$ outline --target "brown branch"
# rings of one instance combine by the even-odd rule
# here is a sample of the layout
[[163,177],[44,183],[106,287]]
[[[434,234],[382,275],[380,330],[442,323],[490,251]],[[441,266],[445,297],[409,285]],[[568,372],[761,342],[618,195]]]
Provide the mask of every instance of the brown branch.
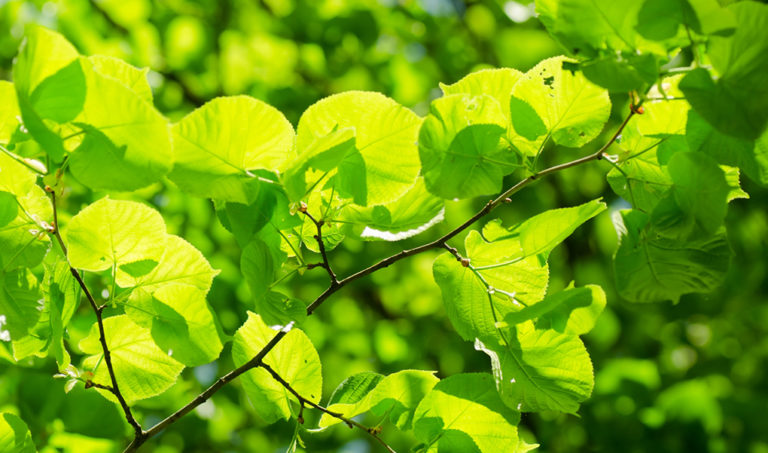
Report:
[[315,224],[317,233],[314,237],[318,244],[318,246],[323,262],[319,264],[308,266],[308,269],[315,267],[323,267],[327,272],[331,281],[331,287],[338,286],[339,282],[330,265],[322,236],[322,227],[324,224],[324,220],[317,220],[307,211],[306,205],[302,204],[300,211]]
[[[75,278],[90,304],[96,316],[100,336],[99,338],[103,352],[104,358],[112,384],[111,387],[99,385],[91,385],[111,392],[117,399],[122,409],[129,424],[134,430],[136,437],[140,437],[143,433],[141,425],[137,422],[132,413],[130,408],[120,390],[118,384],[114,370],[111,357],[111,353],[107,344],[106,339],[103,321],[102,310],[97,304],[78,271],[70,265],[69,268],[71,274]],[[53,214],[53,224],[50,232],[57,240],[65,256],[67,255],[67,249],[61,236],[59,229],[55,190],[48,187],[46,188],[51,195]]]
[[[327,298],[348,284],[405,258],[429,250],[446,246],[447,241],[456,236],[475,222],[489,213],[500,204],[508,202],[510,196],[541,177],[589,162],[602,159],[604,153],[617,139],[635,112],[631,111],[608,142],[595,152],[575,160],[547,168],[522,180],[494,199],[490,201],[479,211],[469,219],[453,230],[436,240],[415,248],[399,252],[341,280],[334,282],[307,307],[307,315],[311,315]],[[263,366],[262,360],[277,344],[285,336],[293,325],[289,325],[279,332],[247,363],[237,368],[218,380],[186,405],[153,427],[137,436],[123,453],[136,451],[144,442],[207,400],[227,383],[244,373],[258,366]]]
[[306,405],[310,406],[320,411],[340,420],[346,424],[351,428],[355,427],[365,432],[382,444],[389,452],[396,453],[394,449],[388,445],[385,441],[378,436],[380,430],[375,427],[368,427],[344,416],[340,413],[334,412],[302,396],[272,368],[267,363],[261,363],[260,367],[267,371],[274,379],[297,398],[302,408]]

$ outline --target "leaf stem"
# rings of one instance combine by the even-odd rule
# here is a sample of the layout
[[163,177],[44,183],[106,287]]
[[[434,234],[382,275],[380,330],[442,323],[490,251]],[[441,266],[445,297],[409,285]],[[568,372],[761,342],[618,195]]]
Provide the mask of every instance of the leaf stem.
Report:
[[396,453],[394,449],[388,445],[385,441],[378,436],[379,430],[375,428],[368,427],[359,423],[352,419],[343,416],[343,414],[331,411],[324,407],[302,396],[272,368],[267,363],[261,363],[260,367],[267,371],[272,377],[276,381],[297,398],[302,408],[306,405],[310,406],[343,422],[351,428],[355,427],[364,431],[380,443],[391,453]]
[[330,265],[322,236],[322,227],[325,221],[321,220],[316,220],[305,208],[300,211],[313,222],[316,227],[317,233],[314,237],[318,244],[318,246],[323,262],[319,267],[325,268],[331,280],[331,287],[338,286],[339,282]]

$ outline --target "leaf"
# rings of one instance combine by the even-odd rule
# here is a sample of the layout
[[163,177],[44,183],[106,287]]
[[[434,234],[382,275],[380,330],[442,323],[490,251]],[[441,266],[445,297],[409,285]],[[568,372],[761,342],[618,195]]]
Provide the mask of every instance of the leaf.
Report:
[[[154,268],[147,274],[133,276],[126,272],[123,266],[118,267],[116,275],[116,283],[122,287],[136,287],[151,292],[163,286],[171,284],[184,284],[193,286],[206,293],[210,287],[213,279],[220,271],[213,269],[199,250],[181,237],[174,235],[166,235],[162,240],[165,246],[164,252]],[[134,265],[136,261],[126,264],[129,266]]]
[[254,304],[254,308],[264,321],[270,325],[286,326],[292,321],[300,325],[307,316],[306,309],[306,304],[300,300],[277,291],[269,291],[259,297],[255,297]]
[[426,189],[423,179],[419,178],[414,186],[410,189],[400,198],[387,204],[364,208],[354,205],[349,205],[343,209],[340,215],[340,220],[349,226],[350,230],[365,240],[399,241],[416,235],[443,221],[445,208],[443,200],[429,193]]
[[277,109],[248,96],[233,96],[214,99],[186,116],[172,127],[176,164],[168,177],[183,190],[199,196],[247,204],[251,201],[252,194],[248,186],[254,176],[252,171],[263,169],[275,171],[281,168],[294,144],[295,136],[293,127]]
[[[159,348],[152,339],[150,331],[137,325],[125,314],[104,319],[104,330],[106,334],[106,342],[110,351],[114,370],[121,393],[129,403],[161,394],[173,385],[184,366]],[[86,354],[91,354],[83,361],[83,367],[88,370],[94,370],[93,382],[103,385],[112,386],[99,339],[99,329],[95,322],[88,336],[79,342],[79,347]],[[111,393],[100,390],[98,391],[109,399],[114,399]]]
[[529,412],[550,410],[574,413],[578,410],[579,404],[590,396],[594,385],[594,378],[591,360],[582,342],[577,336],[562,334],[550,329],[538,330],[530,321],[505,330],[504,340],[509,344],[497,342],[483,344],[479,342],[475,347],[489,355],[501,398],[505,404],[523,412]]
[[37,451],[30,432],[27,426],[22,419],[15,415],[10,413],[0,413],[0,451],[11,453],[33,453]]
[[768,68],[768,6],[753,1],[728,5],[728,10],[734,14],[737,24],[734,33],[728,37],[714,36],[710,38],[708,53],[715,71],[720,75],[716,82],[704,68],[698,68],[688,73],[680,83],[680,87],[691,105],[700,115],[721,132],[740,138],[755,139],[762,135],[768,124],[768,89],[762,81]]
[[[410,429],[412,425],[414,412],[418,404],[439,381],[432,372],[415,370],[403,370],[378,379],[369,374],[357,375],[347,379],[334,393],[327,408],[329,411],[340,413],[348,419],[369,411],[378,416],[387,414],[394,424],[401,429]],[[323,414],[319,422],[319,427],[323,428],[340,423],[339,419]]]
[[87,65],[88,60],[83,59],[88,89],[83,110],[74,122],[82,128],[85,136],[82,142],[70,155],[70,167],[73,174],[79,181],[90,188],[113,190],[136,190],[158,181],[171,169],[173,158],[167,120],[145,99],[118,80],[98,72],[96,68]]
[[501,191],[503,176],[510,173],[519,166],[519,158],[504,139],[506,120],[498,102],[490,96],[483,95],[477,96],[458,94],[437,99],[432,102],[429,115],[425,120],[419,134],[419,152],[425,184],[430,192],[442,198],[451,199],[468,198],[473,196],[494,194]]
[[591,331],[606,305],[606,297],[602,289],[596,285],[586,285],[585,287],[577,288],[569,287],[562,291],[549,295],[541,301],[518,311],[509,313],[505,316],[504,320],[508,325],[513,326],[529,320],[538,319],[535,323],[537,329],[551,329],[557,332],[572,335],[581,335]]
[[[298,329],[293,329],[267,354],[263,361],[273,369],[301,395],[311,401],[319,403],[322,392],[322,377],[320,360],[316,350],[307,336]],[[257,368],[244,373],[241,378],[243,387],[249,399],[260,417],[267,423],[273,423],[281,419],[289,419],[292,413],[289,403],[297,399],[279,383],[264,369]],[[232,349],[232,355],[235,366],[241,366],[253,358],[277,333],[266,325],[259,315],[249,312],[247,322],[235,333]]]
[[421,119],[411,111],[386,96],[373,92],[349,91],[324,98],[308,108],[301,117],[297,130],[297,148],[299,156],[311,149],[315,141],[335,131],[351,128],[355,131],[355,152],[347,151],[337,167],[337,176],[347,195],[353,198],[355,203],[363,206],[382,204],[395,200],[405,193],[415,182],[420,167],[417,152],[417,140]]
[[471,231],[466,239],[465,244],[471,267],[464,267],[449,254],[440,255],[435,261],[433,267],[434,278],[441,290],[447,314],[458,333],[466,340],[472,341],[476,338],[493,338],[499,335],[496,325],[507,313],[519,310],[522,304],[530,305],[541,300],[545,295],[548,279],[548,267],[535,256],[520,259],[520,243],[515,239],[500,240],[495,242],[487,242],[475,231]]
[[254,238],[243,250],[241,257],[240,264],[243,275],[249,286],[254,297],[257,299],[264,297],[270,288],[270,284],[275,280],[278,271],[287,257],[279,249],[280,242],[269,244],[258,238]]
[[89,271],[97,272],[140,260],[149,259],[159,260],[163,255],[166,245],[165,223],[159,212],[141,203],[122,200],[113,200],[108,197],[104,197],[83,209],[71,219],[65,231],[65,236],[68,247],[67,257],[72,267]]
[[19,119],[21,114],[16,99],[15,89],[13,83],[3,80],[0,83],[0,99],[4,100],[0,105],[0,144],[8,144],[11,140],[15,131],[19,128]]
[[150,259],[144,259],[124,264],[119,266],[120,271],[125,273],[134,278],[138,278],[146,275],[154,269],[158,265],[157,261]]
[[[532,217],[521,223],[510,228],[505,232],[498,231],[493,224],[483,231],[485,238],[493,241],[508,238],[518,237],[523,257],[534,256],[542,253],[546,259],[550,251],[572,234],[577,228],[606,209],[606,204],[599,199],[574,207],[549,210]],[[493,234],[489,233],[491,228],[496,230]]]
[[516,98],[529,104],[537,113],[546,127],[547,134],[533,141],[513,141],[525,155],[535,156],[548,136],[557,144],[569,147],[580,147],[596,138],[602,130],[610,114],[611,106],[607,91],[591,83],[581,74],[564,69],[563,65],[570,61],[564,57],[553,57],[543,61],[527,72],[513,88],[512,95]]
[[82,108],[86,93],[85,80],[77,51],[62,35],[36,25],[28,30],[13,65],[13,76],[21,115],[25,127],[36,141],[38,141],[55,162],[60,162],[65,154],[62,139],[43,122],[44,118],[60,123],[72,120]]
[[43,190],[36,185],[37,176],[6,153],[0,151],[0,191],[11,194],[15,196],[14,204],[16,208],[16,215],[14,219],[0,227],[0,241],[3,245],[0,249],[0,269],[7,271],[24,267],[33,267],[41,262],[50,245],[50,241],[45,232],[52,218],[52,208],[50,200]]
[[102,75],[116,80],[136,94],[141,99],[151,104],[153,100],[152,91],[147,76],[149,72],[149,68],[144,68],[140,69],[133,66],[120,59],[108,56],[100,55],[87,56],[87,59],[93,69]]
[[289,161],[287,167],[281,176],[281,180],[289,197],[293,201],[301,201],[313,187],[307,188],[306,175],[310,168],[323,172],[329,172],[338,167],[345,157],[356,153],[355,134],[355,129],[350,127],[331,131],[328,135],[316,137],[301,153],[298,157]]
[[427,444],[423,451],[434,452],[475,452],[486,453],[499,452],[520,453],[530,450],[518,437],[517,425],[520,418],[519,413],[508,408],[502,402],[490,374],[460,374],[449,377],[437,383],[417,407],[414,419],[414,432],[417,438]]
[[0,339],[4,341],[16,340],[26,336],[30,329],[36,324],[43,306],[42,294],[36,277],[28,268],[14,271],[0,273]]
[[702,152],[712,157],[722,164],[737,166],[753,180],[763,185],[768,185],[768,131],[755,141],[733,137],[725,134],[717,130],[693,111],[688,117],[685,137],[691,151]]
[[440,83],[440,87],[445,96],[457,94],[467,94],[473,96],[487,95],[493,97],[499,103],[506,118],[510,120],[510,101],[512,88],[523,75],[520,71],[510,68],[500,68],[498,69],[485,69],[471,73],[455,83],[448,85]]
[[666,237],[682,239],[686,238],[710,236],[716,233],[724,221],[727,209],[728,196],[731,189],[726,180],[724,171],[709,157],[700,153],[678,152],[673,155],[667,166],[673,185],[651,214],[651,221],[656,232]]
[[0,191],[0,228],[4,227],[16,218],[18,214],[18,208],[16,198],[13,194],[5,191]]
[[704,293],[712,291],[723,282],[729,265],[731,253],[725,234],[722,230],[710,237],[687,241],[658,237],[646,228],[649,221],[648,215],[638,211],[632,210],[622,212],[614,217],[614,224],[619,235],[620,245],[614,257],[614,269],[617,287],[622,297],[633,302],[654,302],[664,300],[678,301],[681,295],[689,293]]
[[125,307],[126,314],[130,316],[132,321],[149,330],[156,345],[171,357],[187,366],[199,366],[210,362],[218,358],[223,346],[217,330],[215,315],[205,298],[205,293],[191,285],[177,284],[168,284],[157,289],[151,294],[141,290],[134,293]]
[[[510,96],[509,107],[511,118],[511,125],[516,134],[530,141],[534,141],[539,137],[547,133],[547,127],[539,116],[535,109],[527,102],[514,96]],[[510,133],[510,136],[515,136]]]

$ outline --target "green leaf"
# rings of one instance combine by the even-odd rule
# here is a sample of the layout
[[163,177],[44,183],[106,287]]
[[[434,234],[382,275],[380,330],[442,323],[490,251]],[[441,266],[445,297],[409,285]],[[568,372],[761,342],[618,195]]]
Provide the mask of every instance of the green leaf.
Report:
[[487,240],[494,240],[518,237],[522,251],[522,257],[534,256],[542,253],[546,259],[550,251],[572,234],[577,228],[606,209],[606,204],[598,199],[574,207],[549,210],[530,218],[523,222],[510,228],[505,232],[500,231],[495,227],[500,225],[492,225],[482,231]]
[[485,69],[471,73],[452,85],[440,84],[440,88],[445,96],[456,94],[467,94],[473,96],[487,95],[493,97],[499,103],[506,118],[510,120],[510,101],[512,88],[523,75],[520,71],[510,68],[501,68],[497,69]]
[[152,338],[157,345],[171,357],[187,366],[199,366],[210,362],[218,358],[223,346],[217,330],[215,316],[205,297],[205,293],[191,285],[179,284],[168,284],[157,289],[151,294],[140,290],[134,293],[125,307],[125,311],[135,323],[151,331]]
[[475,231],[471,231],[464,242],[470,262],[470,267],[464,267],[450,254],[442,254],[434,261],[433,270],[435,280],[440,287],[448,316],[458,333],[466,340],[472,341],[476,338],[493,338],[498,336],[496,323],[502,320],[506,314],[540,301],[545,296],[548,279],[548,267],[535,256],[520,259],[521,249],[519,241],[515,238],[487,242]]
[[365,240],[399,241],[416,235],[430,228],[444,219],[444,202],[427,191],[423,179],[419,178],[414,186],[400,198],[384,205],[363,208],[355,205],[349,205],[341,211],[340,219],[353,232]]
[[577,411],[580,403],[586,400],[591,394],[594,384],[594,378],[591,360],[582,341],[575,335],[562,334],[550,329],[538,330],[530,321],[505,330],[504,340],[507,344],[496,342],[483,344],[479,342],[476,347],[489,355],[501,398],[508,406],[524,412],[552,410],[573,413]]
[[146,275],[154,269],[158,265],[157,261],[150,259],[144,259],[120,265],[119,267],[120,271],[125,273],[134,278],[138,278]]
[[[135,190],[158,181],[171,169],[173,158],[167,120],[146,100],[116,79],[100,73],[93,67],[87,66],[85,71],[88,89],[84,107],[80,115],[75,119],[75,123],[83,129],[85,136],[81,144],[70,155],[70,168],[76,178],[90,188],[113,190]],[[87,65],[89,61],[84,59],[82,64]]]
[[258,238],[254,238],[243,250],[241,257],[240,264],[242,273],[250,288],[254,298],[259,299],[265,296],[270,289],[270,285],[275,279],[279,270],[286,258],[285,254],[279,250],[280,242],[269,244]]
[[10,413],[0,413],[0,451],[8,453],[33,453],[37,451],[30,432],[27,426],[22,419],[15,415]]
[[716,82],[705,69],[699,68],[688,73],[680,84],[688,102],[700,115],[721,132],[741,138],[755,139],[762,135],[768,123],[768,90],[764,83],[764,75],[768,70],[768,11],[768,5],[752,2],[740,2],[729,6],[728,10],[734,14],[737,24],[735,31],[730,37],[714,36],[710,38],[708,53],[715,71],[720,75]]
[[165,223],[159,212],[141,203],[123,200],[115,200],[105,197],[86,207],[71,219],[65,231],[65,236],[68,248],[67,256],[71,265],[76,268],[95,272],[146,259],[160,260],[166,247]]
[[52,217],[52,206],[49,198],[41,188],[35,185],[36,175],[5,153],[0,152],[0,172],[2,176],[0,180],[0,191],[14,195],[17,214],[13,220],[0,227],[0,241],[3,245],[0,249],[0,269],[7,271],[23,267],[33,267],[41,262],[50,245],[50,241],[45,232],[50,224]]
[[298,157],[289,161],[286,169],[282,173],[281,180],[289,197],[293,201],[301,201],[313,187],[308,188],[306,179],[307,173],[310,168],[323,172],[329,172],[339,166],[343,159],[349,155],[353,155],[357,152],[355,141],[355,129],[350,127],[332,131],[327,135],[316,137]]
[[731,253],[724,231],[720,230],[714,236],[693,240],[684,240],[663,238],[648,230],[649,215],[632,209],[614,217],[614,224],[619,235],[620,245],[614,257],[614,269],[617,287],[622,297],[633,302],[654,302],[664,300],[678,301],[681,295],[689,293],[704,293],[712,291],[723,282],[729,265]]
[[697,114],[693,111],[688,117],[685,135],[690,151],[703,152],[714,158],[721,164],[737,166],[753,180],[763,185],[768,185],[768,132],[764,133],[755,141],[733,137],[722,133],[714,128]]
[[[369,411],[378,416],[386,414],[398,428],[407,430],[411,428],[414,412],[418,404],[439,381],[432,372],[415,370],[403,370],[379,379],[373,378],[369,373],[355,379],[349,378],[335,391],[327,410],[343,414],[347,419]],[[319,427],[323,428],[340,423],[339,419],[323,414],[319,422]]]
[[580,73],[575,73],[562,67],[569,60],[564,57],[553,57],[543,61],[527,72],[513,88],[512,96],[531,105],[545,125],[547,134],[533,141],[519,140],[512,141],[525,155],[535,156],[549,136],[557,144],[568,147],[580,147],[596,138],[602,130],[610,114],[611,106],[607,91],[591,83]]
[[[263,361],[271,367],[302,396],[316,403],[320,401],[322,393],[322,376],[320,359],[309,338],[301,330],[293,329],[267,354]],[[289,419],[292,414],[289,402],[296,401],[295,397],[263,369],[257,368],[244,373],[241,378],[243,387],[250,401],[257,410],[258,415],[267,423],[273,423],[281,419]],[[232,355],[235,366],[241,366],[253,358],[277,333],[263,322],[260,316],[249,312],[247,321],[235,334],[232,349]]]
[[[136,324],[125,314],[104,319],[104,330],[106,334],[106,342],[109,349],[118,385],[126,401],[132,402],[161,394],[173,385],[184,366],[158,347],[153,341],[150,331]],[[88,336],[79,342],[79,347],[86,354],[91,354],[83,361],[83,367],[94,372],[93,381],[98,384],[112,386],[99,339],[99,329],[95,322]],[[114,399],[111,393],[100,390],[98,391],[109,399]]]
[[549,295],[541,301],[533,305],[523,308],[519,311],[510,313],[505,316],[504,320],[508,325],[513,326],[529,320],[538,319],[535,323],[537,329],[552,329],[557,332],[572,335],[581,335],[591,331],[606,305],[606,297],[602,289],[596,285],[586,285],[585,287],[577,288],[569,287],[562,291]]
[[18,129],[20,123],[18,119],[21,115],[16,98],[16,93],[13,83],[3,80],[0,83],[0,99],[4,99],[0,106],[0,144],[8,144],[11,140],[15,131]]
[[275,325],[284,326],[293,321],[300,325],[307,316],[306,309],[306,304],[300,300],[289,296],[277,291],[269,291],[259,297],[256,297],[254,301],[254,308],[264,321],[270,325]]
[[429,115],[424,122],[419,134],[419,153],[422,165],[422,172],[428,191],[442,198],[454,199],[493,194],[501,191],[503,177],[519,166],[519,158],[504,137],[507,122],[500,105],[494,98],[485,95],[475,96],[456,94],[437,99],[432,102]]
[[27,130],[42,146],[55,162],[60,162],[65,154],[62,139],[43,122],[44,118],[61,123],[68,121],[75,117],[82,108],[86,93],[86,83],[76,50],[62,35],[38,26],[29,29],[20,47],[19,53],[14,63],[13,74],[22,119]]
[[277,109],[248,96],[234,96],[214,99],[186,116],[173,127],[175,165],[169,177],[183,190],[199,196],[247,204],[252,200],[252,195],[248,180],[254,179],[253,171],[260,169],[275,171],[281,168],[294,145],[295,136],[293,127]]
[[[147,291],[152,292],[165,285],[174,284],[182,284],[194,286],[205,293],[210,287],[213,279],[220,271],[213,269],[199,250],[181,237],[173,235],[165,235],[161,241],[164,246],[164,252],[157,262],[157,264],[149,273],[141,275],[131,275],[125,271],[124,266],[117,267],[116,281],[119,286],[141,288]],[[136,261],[127,262],[128,266],[135,265]],[[142,261],[155,261],[155,259]]]
[[700,153],[678,152],[673,155],[667,166],[673,185],[651,214],[651,220],[656,232],[670,238],[685,238],[710,236],[716,233],[723,223],[726,215],[728,198],[731,188],[726,181],[725,174],[712,158]]
[[133,66],[120,59],[112,57],[100,55],[87,56],[87,59],[93,69],[102,75],[116,80],[136,94],[141,99],[151,104],[153,100],[152,91],[147,78],[149,68],[144,68],[140,69]]
[[519,413],[508,408],[502,403],[491,374],[460,374],[449,377],[437,383],[417,407],[414,419],[414,432],[417,438],[427,444],[423,451],[432,452],[474,452],[487,453],[498,452],[521,453],[532,449],[518,438],[517,426],[520,418]]
[[4,191],[0,191],[0,228],[4,227],[16,218],[18,214],[18,207],[16,197],[11,193]]
[[355,131],[355,151],[347,151],[337,167],[337,177],[346,194],[352,197],[355,203],[363,206],[382,204],[395,200],[405,193],[414,183],[420,168],[417,151],[417,140],[421,119],[411,111],[386,96],[372,92],[350,91],[325,98],[309,107],[301,117],[297,130],[297,149],[300,156],[313,148],[313,143],[335,131],[351,128]]
[[16,340],[26,336],[29,331],[38,321],[43,304],[41,291],[37,279],[28,268],[14,271],[0,273],[0,339],[6,341]]
[[510,96],[509,105],[511,120],[511,125],[516,134],[530,141],[534,141],[539,137],[547,133],[547,127],[539,116],[535,109],[527,102],[514,96]]

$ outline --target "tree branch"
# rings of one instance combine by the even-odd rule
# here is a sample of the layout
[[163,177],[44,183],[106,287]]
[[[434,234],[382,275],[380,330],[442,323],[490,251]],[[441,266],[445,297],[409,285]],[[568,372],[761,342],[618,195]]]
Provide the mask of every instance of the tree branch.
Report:
[[315,224],[317,233],[314,237],[318,244],[318,246],[323,262],[320,264],[313,265],[312,267],[322,267],[326,269],[331,281],[331,287],[338,286],[339,282],[330,265],[324,243],[322,237],[322,227],[325,221],[321,220],[317,220],[308,212],[306,205],[302,204],[300,211]]
[[[479,211],[469,219],[445,235],[433,241],[411,249],[402,251],[378,262],[341,280],[334,282],[333,278],[330,286],[307,307],[307,315],[311,315],[327,298],[348,284],[405,258],[433,249],[445,247],[448,241],[489,213],[499,205],[509,201],[509,197],[523,188],[540,178],[563,170],[603,158],[603,154],[618,138],[635,112],[631,111],[610,139],[595,152],[578,159],[544,169],[525,178],[488,203]],[[247,363],[237,368],[218,380],[189,403],[167,418],[135,438],[125,451],[125,453],[136,451],[144,442],[207,400],[227,383],[247,371],[259,366],[264,366],[262,360],[278,343],[292,327],[292,322],[278,333]],[[325,266],[327,258],[323,252],[325,248],[320,244]],[[456,249],[449,247],[448,251]]]
[[[70,265],[69,270],[78,283],[89,302],[96,316],[100,336],[99,338],[103,352],[104,358],[112,384],[111,387],[99,385],[90,385],[99,388],[109,391],[116,397],[122,409],[129,424],[134,430],[136,437],[140,437],[143,433],[141,425],[137,422],[132,413],[130,408],[120,390],[118,384],[114,370],[111,357],[111,353],[107,344],[106,339],[103,321],[102,310],[97,304],[78,271]],[[53,212],[53,223],[51,232],[57,240],[65,256],[67,255],[67,249],[62,238],[59,230],[55,191],[49,187],[45,187],[51,196]]]
[[[297,398],[302,408],[306,405],[310,406],[340,420],[349,426],[350,428],[355,427],[364,431],[384,446],[390,453],[396,453],[394,449],[388,445],[385,441],[378,436],[380,429],[373,427],[368,427],[344,416],[340,413],[334,412],[306,398],[301,395],[271,367],[265,363],[261,363],[260,367],[264,369],[279,383]],[[299,423],[304,423],[301,419]]]

